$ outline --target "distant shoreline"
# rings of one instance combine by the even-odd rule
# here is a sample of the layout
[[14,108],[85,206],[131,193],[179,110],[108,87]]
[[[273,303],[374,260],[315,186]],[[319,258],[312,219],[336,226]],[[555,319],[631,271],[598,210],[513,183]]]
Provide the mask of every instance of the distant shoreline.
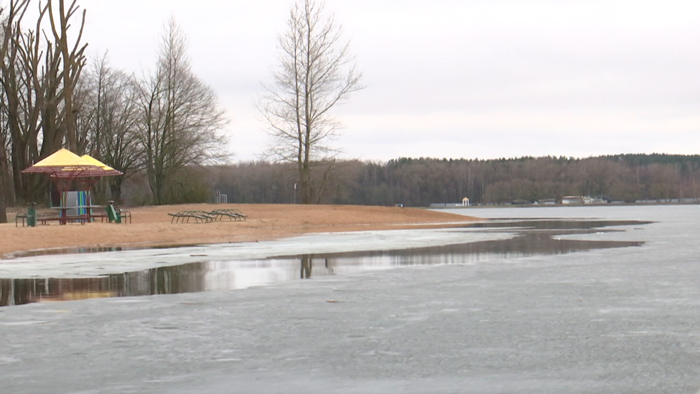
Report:
[[616,202],[606,203],[584,204],[504,204],[498,205],[494,204],[490,205],[473,205],[467,206],[446,204],[445,206],[432,205],[427,209],[434,209],[438,210],[445,209],[472,209],[495,208],[551,208],[580,207],[594,207],[617,206],[649,206],[688,205],[700,205],[700,201],[695,201],[693,202]]

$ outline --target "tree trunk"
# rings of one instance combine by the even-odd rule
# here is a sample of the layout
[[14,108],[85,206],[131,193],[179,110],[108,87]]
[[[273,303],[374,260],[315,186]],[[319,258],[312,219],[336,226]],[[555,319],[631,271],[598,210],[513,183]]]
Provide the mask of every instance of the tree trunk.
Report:
[[12,165],[12,174],[15,191],[15,199],[16,203],[22,203],[26,201],[28,191],[26,186],[24,177],[22,176],[21,171],[28,167],[23,154],[26,150],[20,140],[13,138],[12,141],[11,161]]
[[61,96],[63,102],[64,110],[63,118],[66,141],[69,149],[74,152],[83,153],[78,151],[78,141],[76,133],[76,126],[73,102],[74,88],[85,61],[83,54],[87,44],[79,48],[79,44],[81,39],[85,22],[85,10],[83,10],[81,23],[75,46],[69,49],[68,40],[68,30],[70,26],[70,20],[78,8],[76,5],[76,0],[73,0],[70,6],[66,9],[64,0],[59,0],[59,23],[57,27],[53,12],[51,1],[47,2],[53,34],[58,48],[57,56],[60,56],[62,60],[62,67],[60,78],[63,83],[63,90]]
[[109,187],[112,200],[116,201],[118,205],[121,204],[122,185],[123,181],[123,176],[117,176],[109,178]]
[[[6,171],[6,164],[5,151],[4,147],[0,147],[0,223],[7,223],[6,204],[7,187],[8,179]],[[0,138],[0,142],[2,142],[2,138]]]
[[301,195],[301,204],[312,204],[311,188],[312,190],[311,179],[311,172],[309,162],[305,160],[299,165],[299,172]]
[[6,212],[7,200],[10,196],[11,192],[8,163],[7,157],[7,153],[5,148],[6,144],[5,136],[0,134],[0,223],[7,223],[7,217]]
[[5,193],[1,191],[4,190],[4,182],[1,177],[0,179],[0,223],[7,223],[6,205],[5,198]]

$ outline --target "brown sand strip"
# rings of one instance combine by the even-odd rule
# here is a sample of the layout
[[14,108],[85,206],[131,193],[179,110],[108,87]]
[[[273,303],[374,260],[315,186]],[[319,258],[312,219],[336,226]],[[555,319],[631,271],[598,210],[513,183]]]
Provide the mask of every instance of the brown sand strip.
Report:
[[[172,245],[247,242],[276,239],[310,233],[448,227],[457,222],[465,222],[478,219],[441,212],[411,208],[329,205],[231,204],[227,205],[193,204],[131,208],[133,224],[90,223],[85,225],[76,224],[60,225],[56,222],[31,228],[15,228],[14,215],[9,215],[10,224],[0,224],[0,256],[22,251],[41,249],[84,247],[138,246],[149,247]],[[185,210],[209,210],[231,208],[239,209],[249,217],[243,222],[224,221],[211,223],[185,223],[171,224],[169,213]]]

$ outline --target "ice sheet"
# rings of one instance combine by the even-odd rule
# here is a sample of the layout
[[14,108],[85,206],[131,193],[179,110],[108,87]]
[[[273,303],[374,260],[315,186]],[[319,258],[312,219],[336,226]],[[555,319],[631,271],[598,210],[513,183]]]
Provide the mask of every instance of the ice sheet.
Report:
[[[510,392],[540,394],[629,393],[670,394],[699,392],[700,330],[696,318],[700,314],[699,206],[648,209],[590,209],[584,215],[658,221],[642,229],[604,235],[647,242],[644,246],[491,261],[486,264],[418,266],[318,278],[240,290],[38,304],[0,309],[0,369],[0,391],[16,394],[91,393],[338,393],[454,393],[487,394]],[[321,235],[282,241],[229,249],[222,246],[218,256],[233,255],[257,257],[291,253],[307,247],[334,248],[334,240],[351,240],[354,248],[368,243],[403,245],[407,236],[367,234]],[[452,232],[446,231],[417,234],[415,242],[434,242],[433,238],[479,236],[480,231]],[[567,211],[534,210],[491,210],[494,215],[563,216]],[[199,248],[186,251],[156,251],[182,259]],[[155,258],[141,251],[133,255],[137,260]],[[44,258],[26,259],[27,264],[43,264]]]
[[76,254],[49,255],[0,260],[0,278],[21,278],[44,277],[62,278],[98,276],[108,274],[139,271],[157,267],[179,265],[194,262],[226,260],[240,260],[263,259],[276,256],[290,256],[304,254],[405,249],[511,238],[515,233],[506,229],[498,233],[476,229],[464,228],[458,229],[404,230],[314,234],[273,241],[207,245],[201,246]]

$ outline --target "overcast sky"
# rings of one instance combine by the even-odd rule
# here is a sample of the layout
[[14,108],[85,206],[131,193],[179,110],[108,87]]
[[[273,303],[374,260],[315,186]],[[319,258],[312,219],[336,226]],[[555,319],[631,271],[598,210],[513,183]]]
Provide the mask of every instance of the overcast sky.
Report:
[[[592,0],[326,0],[326,7],[342,25],[367,86],[335,112],[345,128],[336,143],[348,158],[383,161],[400,157],[490,158],[549,155],[582,157],[620,153],[700,154],[700,1]],[[141,75],[154,67],[157,44],[171,15],[188,36],[190,57],[195,73],[215,90],[231,121],[225,131],[231,138],[232,161],[256,159],[266,146],[265,126],[253,105],[276,62],[277,35],[284,30],[292,0],[78,0],[87,11],[86,39],[91,56],[108,50],[112,66]]]

